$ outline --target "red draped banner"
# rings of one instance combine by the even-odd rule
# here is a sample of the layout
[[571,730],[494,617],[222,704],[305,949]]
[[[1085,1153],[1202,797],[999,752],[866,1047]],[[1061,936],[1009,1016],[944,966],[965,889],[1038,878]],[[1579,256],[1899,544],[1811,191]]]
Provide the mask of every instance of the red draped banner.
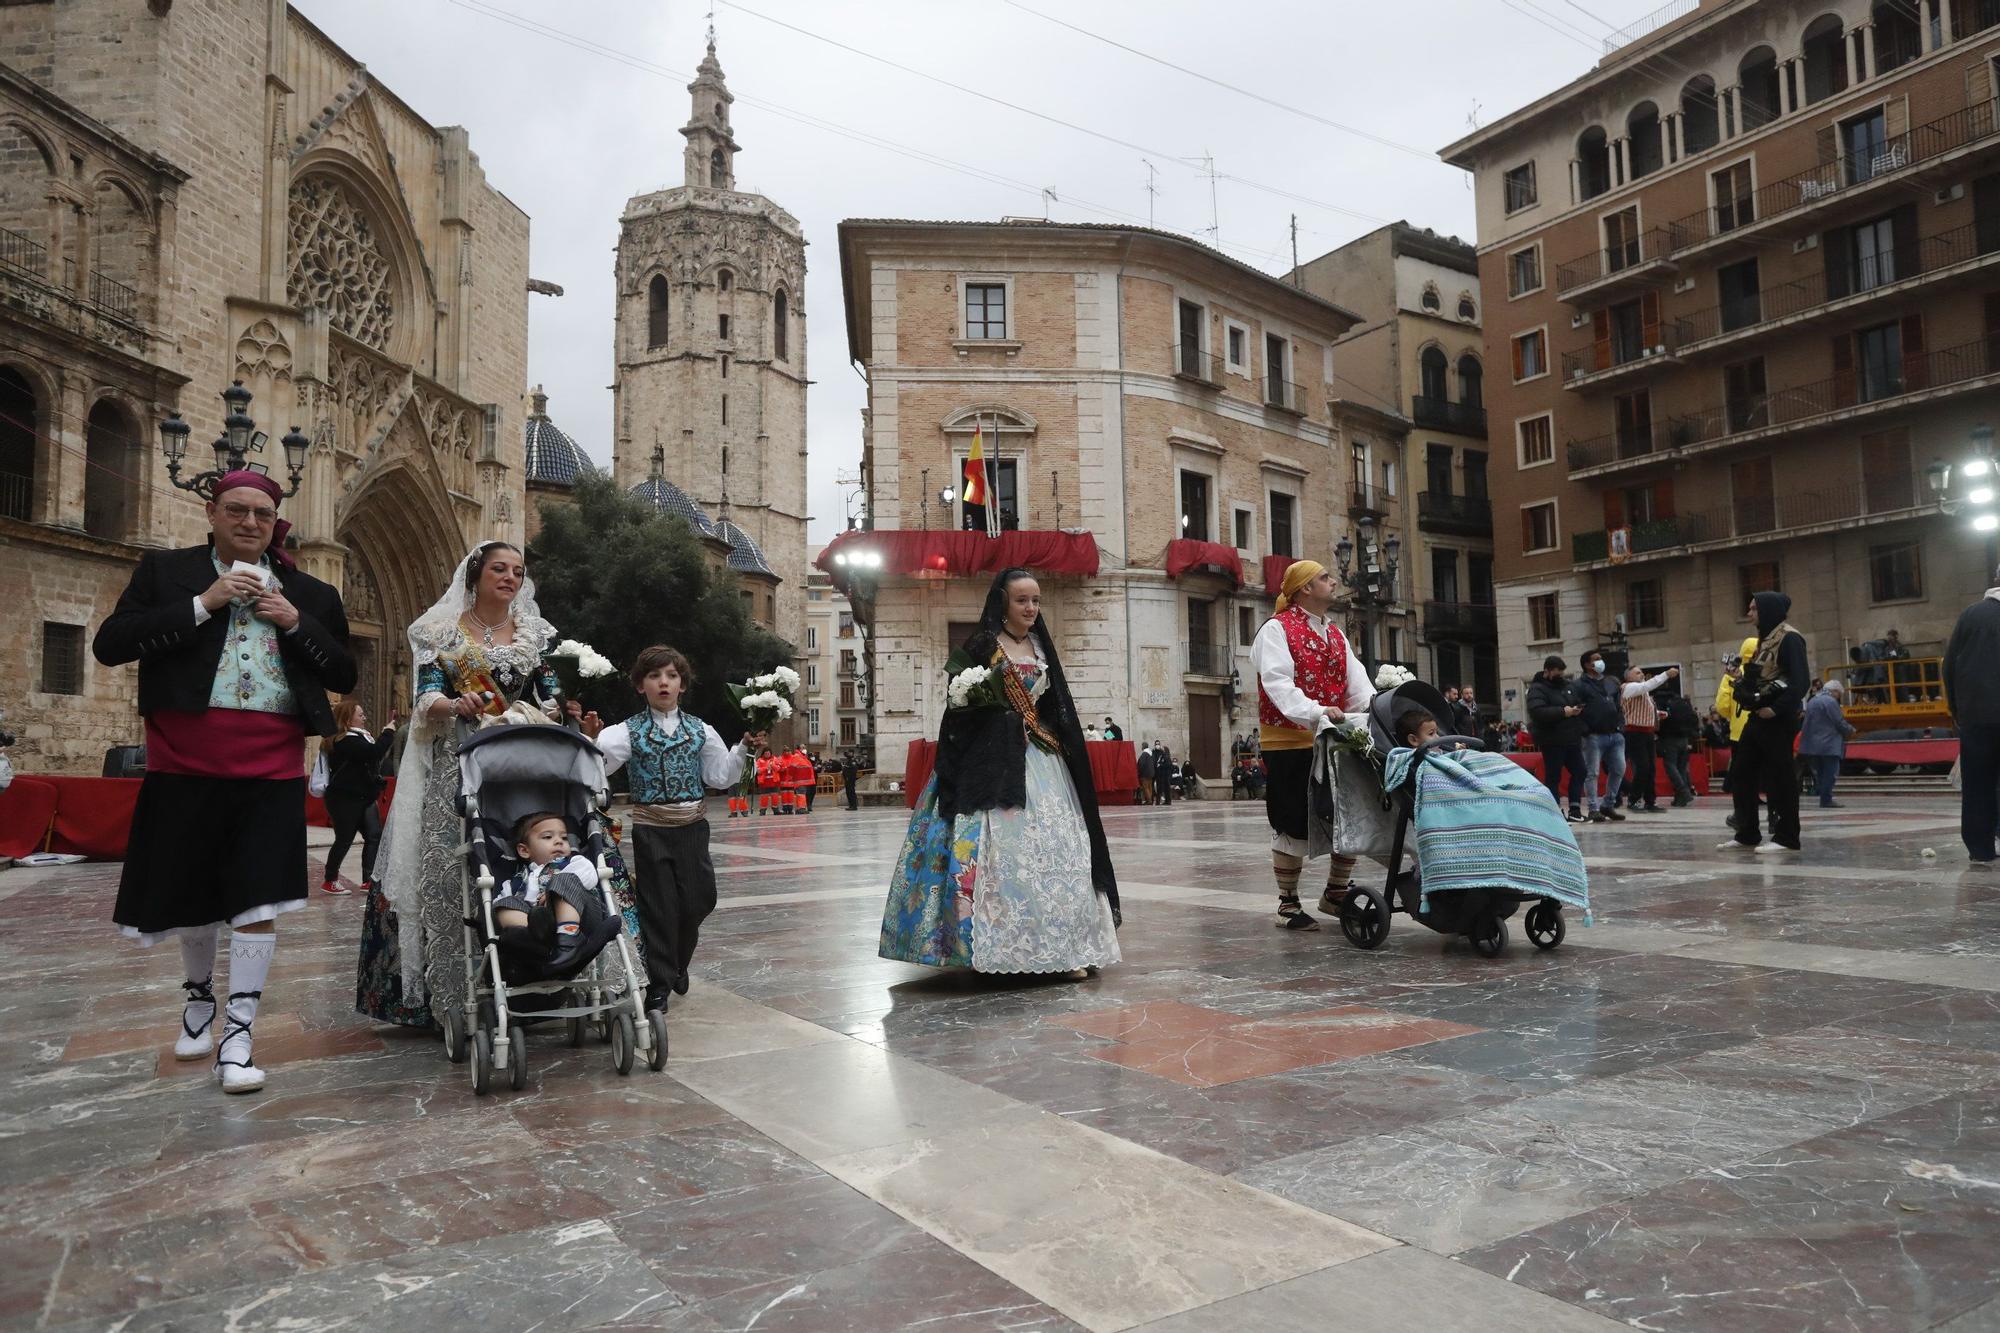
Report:
[[1169,577],[1178,577],[1189,570],[1210,567],[1218,568],[1232,578],[1236,586],[1241,587],[1244,580],[1240,557],[1235,548],[1212,542],[1189,539],[1178,539],[1168,543],[1163,565]]
[[1099,572],[1098,548],[1092,534],[1051,531],[1007,531],[994,538],[981,532],[884,530],[841,533],[825,548],[816,562],[845,591],[849,575],[857,569],[885,576],[924,575],[961,576],[1019,567],[1040,573],[1093,576]]
[[1265,556],[1262,563],[1263,580],[1266,593],[1274,598],[1281,593],[1285,573],[1299,557],[1280,555]]

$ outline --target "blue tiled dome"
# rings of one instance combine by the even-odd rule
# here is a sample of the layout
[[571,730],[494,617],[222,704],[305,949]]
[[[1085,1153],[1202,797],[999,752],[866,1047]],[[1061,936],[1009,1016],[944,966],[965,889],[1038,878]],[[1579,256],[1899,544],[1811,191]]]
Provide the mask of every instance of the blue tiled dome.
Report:
[[533,405],[525,424],[524,476],[527,481],[572,487],[579,477],[596,469],[577,443],[549,419],[546,413],[546,396],[538,388],[532,396]]
[[728,567],[737,571],[776,576],[755,541],[742,528],[733,522],[725,519],[717,527],[717,534],[729,541],[732,550],[727,560]]
[[632,487],[628,493],[633,497],[647,501],[660,513],[683,518],[704,535],[717,535],[717,526],[685,493],[672,483],[659,476],[655,476]]

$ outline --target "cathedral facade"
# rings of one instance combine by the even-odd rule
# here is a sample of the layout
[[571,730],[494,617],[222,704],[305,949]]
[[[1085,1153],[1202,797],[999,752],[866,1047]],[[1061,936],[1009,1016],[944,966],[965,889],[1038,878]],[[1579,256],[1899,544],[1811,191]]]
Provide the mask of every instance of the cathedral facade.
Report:
[[146,550],[198,542],[206,530],[199,499],[169,485],[158,443],[158,420],[179,411],[194,429],[189,471],[204,468],[224,411],[218,392],[241,380],[268,448],[256,459],[284,478],[279,438],[296,425],[311,439],[300,492],[284,505],[302,567],[343,589],[362,672],[357,694],[378,719],[409,693],[405,625],[433,601],[468,546],[487,537],[522,539],[528,218],[486,181],[464,128],[432,126],[283,0],[216,0],[200,5],[71,0],[0,7],[0,421],[0,670],[22,689],[6,701],[21,768],[93,772],[107,747],[140,740],[131,668],[100,668],[87,643]]
[[762,601],[748,591],[752,611],[797,648],[802,643],[806,576],[806,396],[805,241],[798,221],[764,196],[737,190],[730,94],[711,41],[690,91],[682,186],[632,197],[620,219],[615,330],[614,475],[628,489],[664,481],[688,497],[738,549],[731,567],[767,566],[776,581]]

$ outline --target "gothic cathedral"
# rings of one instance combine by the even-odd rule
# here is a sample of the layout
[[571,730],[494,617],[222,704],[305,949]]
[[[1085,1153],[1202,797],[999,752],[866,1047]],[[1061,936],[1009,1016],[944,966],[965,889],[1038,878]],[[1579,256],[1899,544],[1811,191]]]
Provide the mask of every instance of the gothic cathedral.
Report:
[[751,574],[764,564],[778,581],[745,596],[772,599],[752,612],[796,647],[802,646],[807,546],[805,243],[798,221],[767,198],[737,190],[729,94],[712,40],[692,84],[682,186],[632,197],[620,220],[614,390],[614,476],[621,485],[655,494],[677,487],[735,548],[729,564]]

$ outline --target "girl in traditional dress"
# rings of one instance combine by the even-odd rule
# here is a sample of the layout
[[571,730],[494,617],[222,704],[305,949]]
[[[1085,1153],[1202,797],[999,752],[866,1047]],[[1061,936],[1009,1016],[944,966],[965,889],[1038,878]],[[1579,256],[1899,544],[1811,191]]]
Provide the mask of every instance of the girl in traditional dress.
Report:
[[443,597],[411,626],[408,634],[416,676],[410,740],[404,751],[385,835],[382,894],[371,894],[361,937],[357,1008],[380,1021],[422,1026],[464,1000],[464,951],[458,846],[464,835],[454,803],[460,790],[458,752],[462,731],[483,714],[498,714],[526,700],[552,720],[559,716],[560,685],[544,654],[556,636],[553,627],[541,618],[521,552],[508,542],[484,542],[462,561]]
[[939,736],[935,770],[917,805],[889,891],[878,952],[894,960],[996,973],[1068,973],[1079,977],[1121,958],[1115,934],[1119,916],[1116,882],[1099,816],[1081,725],[1040,606],[1040,587],[1027,570],[1016,568],[998,574],[988,594],[978,632],[946,664],[949,677],[979,666],[992,674],[978,693],[990,701],[947,706]]

